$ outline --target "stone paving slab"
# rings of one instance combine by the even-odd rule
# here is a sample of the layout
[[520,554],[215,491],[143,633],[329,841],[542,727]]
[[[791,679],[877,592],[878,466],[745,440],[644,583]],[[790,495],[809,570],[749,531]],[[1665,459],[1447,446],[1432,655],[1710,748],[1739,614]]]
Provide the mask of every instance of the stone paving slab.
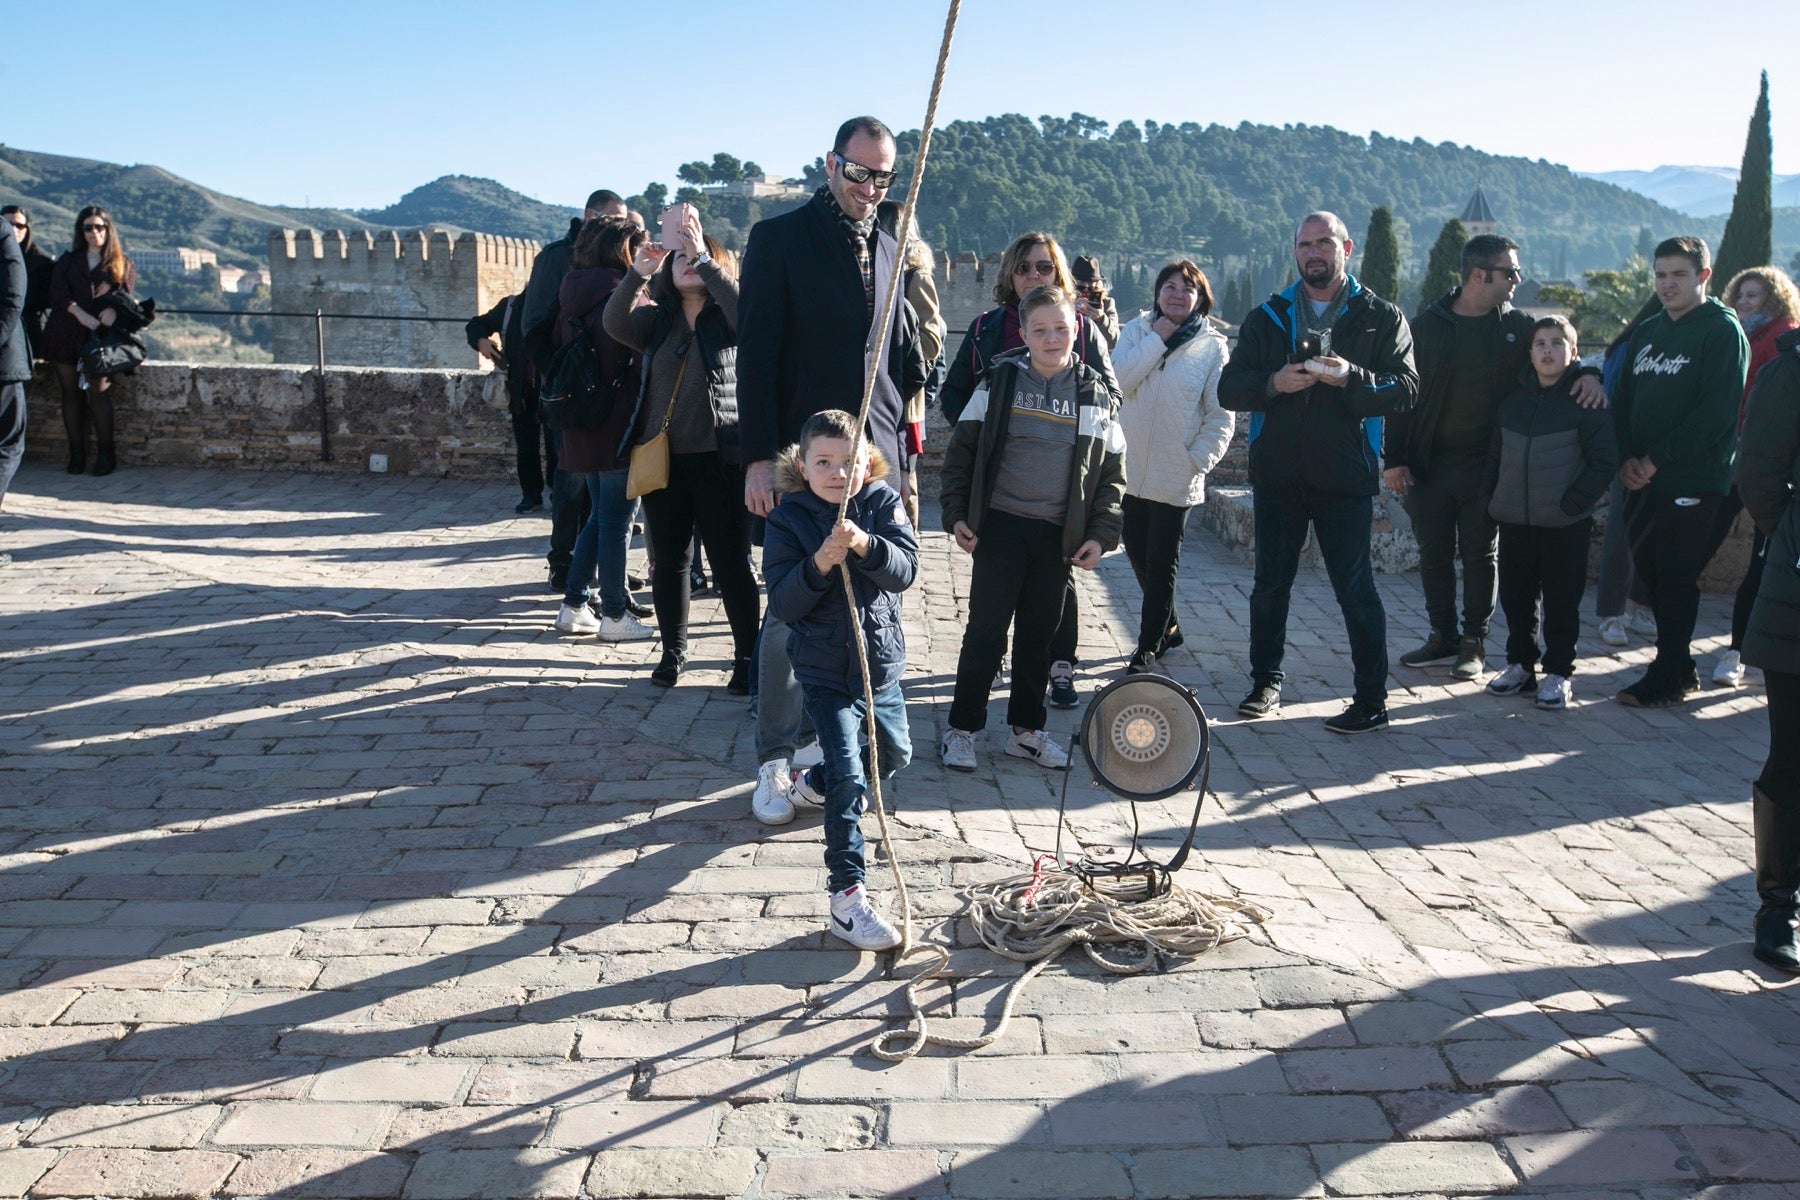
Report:
[[[1790,1197],[1800,1176],[1800,1022],[1792,987],[1749,958],[1748,792],[1767,738],[1760,690],[1708,690],[1680,711],[1638,712],[1604,699],[1648,661],[1643,643],[1611,653],[1585,625],[1575,710],[1557,715],[1396,666],[1389,732],[1341,740],[1318,724],[1342,705],[1350,672],[1328,582],[1308,569],[1297,585],[1282,719],[1240,722],[1250,571],[1199,529],[1186,543],[1178,603],[1188,642],[1167,664],[1213,717],[1212,787],[1184,884],[1264,902],[1277,917],[1252,937],[1156,976],[1114,977],[1072,957],[1037,978],[995,1046],[886,1065],[867,1053],[875,1034],[905,1024],[902,968],[826,937],[818,817],[770,831],[747,816],[754,740],[745,702],[725,694],[729,642],[716,599],[696,601],[694,671],[670,692],[646,682],[657,648],[557,636],[542,572],[543,519],[514,517],[502,484],[133,468],[99,481],[32,465],[16,479],[0,534],[17,559],[0,584],[0,1196],[636,1197],[1379,1196]],[[921,587],[907,601],[914,764],[892,785],[893,837],[923,937],[953,948],[951,969],[921,991],[940,1028],[966,1036],[988,1027],[1019,968],[983,951],[958,916],[960,887],[1017,872],[1055,843],[1059,780],[987,747],[972,777],[936,765],[967,597],[967,562],[940,533],[926,533]],[[1122,557],[1082,578],[1084,687],[1115,678],[1131,645],[1138,595]],[[1069,792],[1069,838],[1084,845],[1124,845],[1130,814],[1077,773]],[[1416,575],[1380,575],[1395,657],[1425,630]],[[1174,845],[1193,812],[1191,795],[1141,807],[1150,844]],[[1709,654],[1723,645],[1727,605],[1708,596],[1700,625]],[[884,856],[870,881],[893,899]]]

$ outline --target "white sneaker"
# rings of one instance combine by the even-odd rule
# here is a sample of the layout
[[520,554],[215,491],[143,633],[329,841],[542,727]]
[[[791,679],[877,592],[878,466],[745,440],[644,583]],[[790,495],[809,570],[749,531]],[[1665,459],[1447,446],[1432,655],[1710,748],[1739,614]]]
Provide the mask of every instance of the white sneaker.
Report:
[[1490,694],[1498,696],[1510,696],[1520,694],[1537,683],[1535,673],[1516,663],[1509,663],[1507,667],[1487,684],[1487,689]]
[[1047,769],[1058,770],[1066,769],[1068,762],[1067,753],[1042,730],[1014,730],[1005,746],[1006,754],[1032,760]]
[[1601,620],[1599,627],[1600,637],[1605,644],[1616,647],[1628,645],[1628,637],[1623,616],[1611,616]]
[[947,730],[941,746],[941,761],[944,766],[958,771],[973,772],[977,766],[974,733],[951,727]]
[[1631,631],[1647,638],[1655,639],[1658,631],[1656,618],[1652,610],[1647,607],[1640,607],[1629,614],[1628,625]]
[[1713,672],[1712,681],[1715,685],[1730,687],[1738,687],[1743,684],[1745,676],[1745,668],[1739,651],[1728,649],[1721,654]]
[[772,826],[784,825],[792,821],[795,815],[792,793],[792,779],[787,759],[774,759],[761,765],[752,799],[752,814],[761,823]]
[[621,642],[653,639],[657,634],[653,627],[646,624],[627,611],[619,617],[599,617],[596,635],[599,640],[607,642]]
[[818,765],[823,763],[823,752],[819,742],[815,740],[807,745],[797,749],[792,758],[792,765],[796,772]]
[[863,950],[881,951],[897,947],[902,940],[899,931],[872,906],[861,884],[855,884],[845,890],[831,895],[827,928],[829,932]]
[[564,603],[559,610],[554,627],[559,632],[573,634],[593,634],[600,626],[600,621],[586,605],[570,606]]
[[1568,678],[1554,674],[1546,674],[1536,691],[1536,705],[1540,708],[1550,710],[1560,710],[1569,706],[1573,700],[1572,683]]
[[[792,782],[788,795],[793,806],[816,808],[822,807],[824,800],[823,793],[813,787],[809,777],[811,768],[793,770]],[[799,767],[797,758],[794,764]]]

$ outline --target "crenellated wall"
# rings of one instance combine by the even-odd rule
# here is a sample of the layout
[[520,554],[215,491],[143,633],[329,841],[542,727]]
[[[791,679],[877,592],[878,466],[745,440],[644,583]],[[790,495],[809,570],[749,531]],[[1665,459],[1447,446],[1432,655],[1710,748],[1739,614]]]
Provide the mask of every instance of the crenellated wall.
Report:
[[[395,367],[483,369],[467,342],[460,323],[524,288],[540,245],[534,241],[468,232],[452,237],[447,231],[326,231],[281,229],[269,233],[271,301],[276,312],[324,312],[327,363]],[[274,352],[276,362],[311,364],[317,356],[315,321],[304,318],[274,318]],[[359,316],[453,318],[450,322],[330,320],[331,313]]]

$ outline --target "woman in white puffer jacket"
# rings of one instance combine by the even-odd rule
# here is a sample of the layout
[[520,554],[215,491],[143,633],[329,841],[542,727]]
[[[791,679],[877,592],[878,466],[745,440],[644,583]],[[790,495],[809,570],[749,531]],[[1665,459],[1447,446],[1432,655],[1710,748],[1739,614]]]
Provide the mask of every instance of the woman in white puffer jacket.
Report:
[[1189,260],[1179,260],[1164,267],[1156,277],[1154,308],[1124,326],[1112,358],[1124,396],[1118,415],[1126,443],[1126,494],[1123,506],[1123,541],[1144,596],[1138,645],[1127,667],[1132,674],[1155,671],[1157,659],[1183,640],[1174,612],[1174,588],[1188,511],[1204,499],[1204,477],[1224,455],[1234,431],[1234,414],[1218,405],[1218,381],[1228,355],[1226,339],[1207,319],[1214,306],[1214,294],[1202,270]]

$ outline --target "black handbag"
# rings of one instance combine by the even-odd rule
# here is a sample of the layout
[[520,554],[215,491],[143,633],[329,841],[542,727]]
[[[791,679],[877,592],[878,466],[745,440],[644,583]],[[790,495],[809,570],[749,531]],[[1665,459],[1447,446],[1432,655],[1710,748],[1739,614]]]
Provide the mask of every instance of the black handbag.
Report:
[[146,358],[146,348],[136,337],[103,328],[91,333],[79,357],[79,365],[82,373],[89,379],[105,378],[133,372]]

